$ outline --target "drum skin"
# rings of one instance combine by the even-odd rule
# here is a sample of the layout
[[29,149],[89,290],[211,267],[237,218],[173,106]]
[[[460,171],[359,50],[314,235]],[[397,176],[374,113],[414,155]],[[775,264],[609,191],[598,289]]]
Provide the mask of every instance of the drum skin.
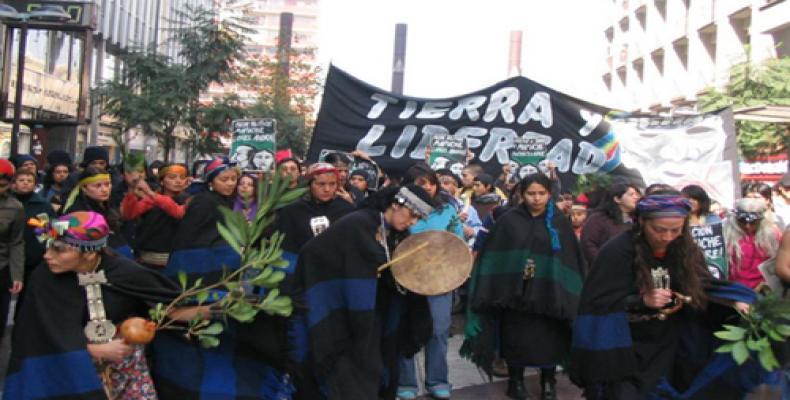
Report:
[[447,231],[428,231],[411,235],[398,245],[393,254],[393,260],[413,249],[427,242],[427,246],[401,260],[394,263],[391,267],[393,276],[400,285],[415,293],[423,295],[437,295],[447,293],[462,285],[470,275],[473,262],[471,252],[463,240]]

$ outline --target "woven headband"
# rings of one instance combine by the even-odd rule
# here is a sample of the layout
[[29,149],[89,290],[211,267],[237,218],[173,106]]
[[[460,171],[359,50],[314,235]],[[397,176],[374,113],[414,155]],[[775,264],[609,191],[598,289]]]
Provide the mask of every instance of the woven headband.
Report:
[[427,203],[407,188],[402,186],[394,198],[402,205],[424,218],[430,214],[433,210],[433,207]]
[[645,218],[680,217],[687,217],[691,209],[691,204],[687,199],[681,196],[671,195],[652,195],[642,198],[637,205],[638,216]]

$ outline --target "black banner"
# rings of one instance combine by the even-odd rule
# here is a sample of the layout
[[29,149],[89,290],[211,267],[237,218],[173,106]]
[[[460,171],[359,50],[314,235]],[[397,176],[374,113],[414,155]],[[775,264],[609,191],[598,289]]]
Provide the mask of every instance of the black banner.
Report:
[[730,208],[739,186],[732,113],[729,109],[703,114],[672,117],[660,115],[622,113],[576,99],[523,77],[514,77],[482,90],[456,97],[440,99],[426,99],[396,95],[363,82],[331,65],[307,160],[314,163],[325,150],[351,151],[358,149],[368,154],[389,174],[398,174],[417,162],[423,162],[433,135],[449,135],[464,139],[476,162],[483,165],[489,174],[499,176],[502,165],[510,161],[510,153],[519,138],[548,144],[543,164],[556,166],[564,189],[573,189],[578,175],[599,172],[621,177],[639,186],[663,182],[679,189],[689,184],[701,185],[713,199]]
[[609,110],[571,97],[523,77],[515,77],[479,91],[456,97],[440,99],[424,99],[397,95],[362,82],[334,66],[330,66],[322,102],[308,154],[308,162],[317,160],[322,150],[331,149],[350,151],[358,149],[368,154],[388,173],[400,173],[416,162],[423,161],[432,136],[448,134],[464,138],[475,157],[472,161],[482,164],[489,173],[498,175],[503,164],[509,161],[508,153],[516,138],[528,136],[544,136],[550,139],[549,149],[545,159],[555,164],[565,183],[572,184],[577,175],[599,171],[631,176],[635,183],[642,183],[638,173],[627,174],[620,162],[616,138],[604,116]]

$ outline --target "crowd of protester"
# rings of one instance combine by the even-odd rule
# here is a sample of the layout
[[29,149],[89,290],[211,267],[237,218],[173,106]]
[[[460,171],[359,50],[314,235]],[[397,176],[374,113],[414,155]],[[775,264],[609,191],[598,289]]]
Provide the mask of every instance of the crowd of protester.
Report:
[[[12,295],[17,295],[17,322],[5,399],[57,398],[56,392],[34,388],[48,384],[28,374],[33,357],[45,332],[80,328],[63,334],[75,342],[58,343],[54,352],[85,348],[93,363],[112,362],[123,364],[112,379],[114,398],[133,399],[233,398],[364,399],[387,398],[416,399],[420,394],[413,353],[424,347],[424,387],[433,398],[448,399],[452,393],[447,357],[452,313],[464,307],[466,320],[463,354],[489,374],[508,377],[507,396],[526,400],[525,368],[538,368],[542,399],[557,399],[557,369],[561,364],[589,399],[636,399],[688,389],[705,364],[691,359],[683,371],[673,370],[673,359],[684,350],[678,343],[687,323],[697,317],[716,325],[738,314],[712,310],[714,302],[745,310],[753,292],[770,292],[772,282],[790,283],[790,173],[772,187],[762,183],[744,183],[742,197],[726,210],[698,184],[677,188],[656,184],[644,189],[633,182],[617,180],[591,194],[563,191],[556,168],[519,178],[506,167],[494,177],[473,161],[458,174],[419,162],[397,177],[382,173],[373,186],[364,172],[348,170],[354,160],[339,152],[310,165],[293,158],[277,160],[275,170],[293,188],[306,187],[305,195],[277,211],[273,229],[286,234],[281,246],[290,265],[281,291],[295,298],[295,315],[283,325],[288,334],[283,347],[306,347],[300,356],[289,355],[285,361],[266,358],[267,371],[251,377],[252,364],[228,366],[192,348],[184,363],[218,363],[199,367],[234,372],[235,384],[219,371],[216,376],[225,383],[213,388],[207,375],[197,378],[168,363],[168,354],[183,345],[165,337],[146,352],[117,340],[87,343],[81,329],[94,316],[58,297],[59,290],[85,300],[74,277],[69,283],[58,279],[64,272],[81,272],[80,262],[106,269],[116,287],[135,288],[104,301],[113,324],[133,315],[147,316],[146,305],[179,295],[172,267],[201,261],[194,251],[228,246],[217,228],[221,205],[242,214],[249,223],[256,220],[259,187],[269,184],[270,174],[243,172],[224,156],[191,166],[178,163],[148,162],[140,155],[128,155],[120,164],[112,165],[106,149],[88,147],[77,165],[65,151],[51,151],[44,166],[27,154],[0,163],[0,285],[10,289],[0,291],[1,337]],[[445,230],[464,240],[476,259],[471,279],[453,293],[427,297],[404,294],[389,274],[377,279],[374,266],[390,260],[390,252],[407,233]],[[688,229],[721,223],[726,251],[727,270],[712,274]],[[652,317],[673,301],[670,289],[651,286],[650,273],[667,268],[672,289],[692,296],[690,304],[669,323]],[[80,251],[45,245],[36,238],[41,233],[27,221],[44,217],[72,224],[58,236]],[[738,398],[751,385],[733,386],[724,379],[700,389],[696,398]],[[54,326],[42,320],[48,306],[62,311],[61,319],[72,313],[76,321]],[[357,283],[312,298],[329,281],[350,278]],[[398,324],[411,332],[414,342],[388,339]],[[264,388],[242,396],[241,375]],[[387,319],[394,309],[410,311],[391,327]],[[60,383],[65,399],[89,378],[76,385]],[[358,285],[373,274],[370,294]],[[239,328],[238,343],[256,340]],[[229,361],[245,356],[239,344]],[[222,270],[201,271],[207,281]],[[350,297],[368,298],[369,309]],[[350,157],[368,158],[357,151]],[[429,332],[418,335],[418,325]]]

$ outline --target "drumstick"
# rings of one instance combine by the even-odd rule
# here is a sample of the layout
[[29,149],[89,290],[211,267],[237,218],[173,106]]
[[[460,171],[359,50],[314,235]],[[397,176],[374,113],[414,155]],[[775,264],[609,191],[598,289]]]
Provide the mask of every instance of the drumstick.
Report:
[[381,265],[376,272],[380,273],[389,267],[398,262],[410,256],[428,246],[429,242],[425,242],[414,248],[397,257],[386,263]]

